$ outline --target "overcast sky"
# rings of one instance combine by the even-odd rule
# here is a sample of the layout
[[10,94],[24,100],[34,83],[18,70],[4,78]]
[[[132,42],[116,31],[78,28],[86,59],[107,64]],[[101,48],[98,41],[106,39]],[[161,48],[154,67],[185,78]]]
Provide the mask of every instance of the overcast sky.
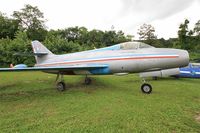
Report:
[[25,4],[30,4],[33,6],[37,6],[44,13],[44,17],[48,20],[46,23],[48,29],[52,29],[65,28],[75,26],[84,26],[89,29],[110,30],[113,24],[115,30],[121,30],[127,34],[135,35],[137,39],[137,31],[140,26],[144,23],[150,24],[154,26],[157,34],[159,38],[162,37],[166,38],[173,37],[177,37],[177,32],[179,25],[183,22],[185,18],[189,19],[190,23],[190,28],[193,28],[194,24],[200,19],[200,0],[0,0],[0,11],[8,15],[12,15],[13,11],[18,11],[23,8]]

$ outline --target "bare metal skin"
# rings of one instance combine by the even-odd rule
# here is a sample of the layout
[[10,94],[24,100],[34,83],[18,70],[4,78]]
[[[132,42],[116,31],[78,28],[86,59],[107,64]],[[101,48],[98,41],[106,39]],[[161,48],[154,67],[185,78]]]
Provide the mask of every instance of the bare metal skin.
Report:
[[[130,46],[128,50],[128,48],[120,49],[115,49],[113,46],[113,49],[105,49],[105,48],[74,53],[61,55],[55,55],[50,52],[47,56],[37,57],[36,56],[37,63],[35,66],[39,67],[50,66],[67,66],[89,64],[89,65],[93,64],[97,64],[108,65],[109,71],[109,73],[97,73],[100,74],[104,74],[125,73],[123,72],[129,73],[133,73],[156,70],[175,68],[187,66],[189,62],[189,55],[187,51],[178,49],[160,48],[155,48],[150,46],[144,47],[146,48],[132,47]],[[80,70],[76,71],[70,71],[72,72],[67,71],[65,74],[78,74],[93,74],[89,72],[84,70],[85,71],[80,72]],[[129,43],[119,44],[120,45],[128,44],[131,45],[139,45],[142,43],[136,42],[127,42]],[[32,42],[35,43],[39,44],[37,43],[39,42]],[[33,44],[33,48],[34,48],[34,44]],[[117,57],[122,57],[120,58]]]

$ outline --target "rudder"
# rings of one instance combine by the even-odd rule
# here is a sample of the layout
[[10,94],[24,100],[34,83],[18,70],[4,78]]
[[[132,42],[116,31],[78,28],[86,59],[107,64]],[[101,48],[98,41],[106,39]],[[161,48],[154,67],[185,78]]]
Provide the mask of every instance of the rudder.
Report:
[[32,41],[32,46],[34,55],[35,55],[37,65],[38,64],[40,64],[49,58],[49,56],[53,56],[54,54],[43,45],[43,44],[36,40],[37,41]]

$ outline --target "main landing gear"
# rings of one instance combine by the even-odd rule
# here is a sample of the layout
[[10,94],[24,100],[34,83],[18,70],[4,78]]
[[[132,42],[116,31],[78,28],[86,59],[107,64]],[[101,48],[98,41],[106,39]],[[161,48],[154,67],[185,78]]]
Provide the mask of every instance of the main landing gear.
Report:
[[146,83],[145,79],[143,79],[143,83],[141,87],[141,91],[146,94],[150,94],[152,91],[152,86],[150,84]]
[[87,77],[87,75],[86,75],[84,83],[86,84],[84,85],[90,85],[92,81],[91,78]]
[[[64,82],[63,75],[59,73],[58,72],[56,79],[56,87],[58,91],[64,91],[66,88],[66,86]],[[59,79],[60,77],[60,81],[58,82],[57,82]]]
[[[58,73],[56,79],[56,89],[59,91],[65,91],[66,89],[66,85],[64,81],[63,74]],[[90,85],[92,81],[91,78],[87,77],[87,74],[84,81],[85,85]]]

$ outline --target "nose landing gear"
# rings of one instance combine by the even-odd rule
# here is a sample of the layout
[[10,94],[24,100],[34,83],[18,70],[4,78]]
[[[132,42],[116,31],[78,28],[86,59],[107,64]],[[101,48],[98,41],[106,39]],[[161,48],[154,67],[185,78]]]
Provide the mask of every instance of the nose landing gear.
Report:
[[146,94],[150,94],[152,91],[152,86],[150,84],[146,83],[145,79],[143,79],[143,84],[141,86],[141,91]]
[[143,93],[150,94],[152,91],[152,86],[150,84],[144,83],[143,85],[142,83],[141,89]]

